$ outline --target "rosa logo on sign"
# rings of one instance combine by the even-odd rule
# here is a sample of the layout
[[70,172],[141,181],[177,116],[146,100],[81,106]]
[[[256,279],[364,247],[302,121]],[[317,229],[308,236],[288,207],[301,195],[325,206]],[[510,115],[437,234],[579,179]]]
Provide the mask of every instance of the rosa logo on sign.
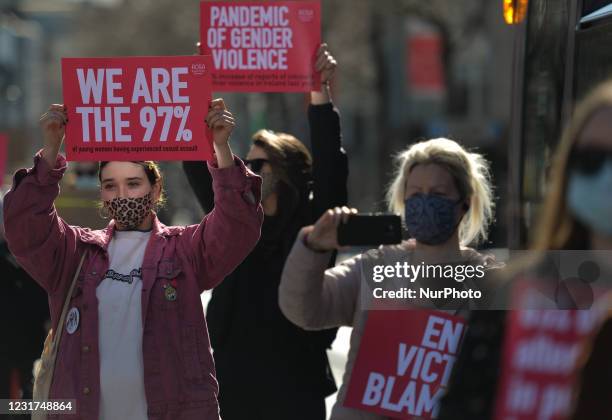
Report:
[[191,74],[197,77],[199,77],[203,76],[206,72],[206,66],[205,64],[197,63],[192,63],[191,66]]
[[311,22],[314,18],[315,15],[314,10],[310,9],[299,9],[298,12],[298,19],[302,22],[307,23]]

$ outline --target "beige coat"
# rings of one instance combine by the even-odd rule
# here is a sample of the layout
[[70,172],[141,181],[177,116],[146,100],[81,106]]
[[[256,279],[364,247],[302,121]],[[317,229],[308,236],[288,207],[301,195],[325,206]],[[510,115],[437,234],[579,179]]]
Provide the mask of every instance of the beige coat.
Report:
[[[332,410],[331,420],[381,420],[387,417],[349,408],[343,406],[354,362],[357,356],[368,312],[363,309],[363,297],[360,293],[364,268],[376,261],[376,264],[393,264],[397,261],[404,261],[410,257],[411,252],[406,242],[399,245],[381,247],[356,256],[332,268],[326,270],[331,254],[314,252],[303,244],[303,230],[299,235],[286,262],[279,289],[279,305],[285,316],[295,324],[307,330],[316,330],[344,326],[354,327],[350,338],[350,348],[341,387],[338,392],[337,401]],[[489,265],[491,260],[472,249],[468,248],[461,251],[464,257],[473,263]],[[460,315],[466,315],[468,311],[460,311]],[[458,311],[446,311],[445,312],[458,313]]]

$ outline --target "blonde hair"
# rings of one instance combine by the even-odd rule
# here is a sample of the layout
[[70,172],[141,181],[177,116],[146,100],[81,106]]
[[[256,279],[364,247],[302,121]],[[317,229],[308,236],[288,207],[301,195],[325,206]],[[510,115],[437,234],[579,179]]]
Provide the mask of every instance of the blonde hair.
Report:
[[462,199],[468,201],[469,207],[458,228],[460,244],[464,246],[486,240],[488,233],[488,228],[493,219],[494,203],[488,163],[483,156],[477,153],[470,153],[455,141],[445,138],[438,138],[416,143],[410,146],[396,156],[396,164],[395,177],[388,189],[386,196],[389,210],[404,217],[406,180],[412,169],[418,164],[438,164],[447,170],[453,178]]
[[539,250],[583,249],[588,247],[588,233],[584,226],[580,224],[568,210],[565,199],[568,181],[568,166],[572,151],[582,131],[589,121],[597,112],[608,108],[612,109],[612,81],[608,81],[597,86],[590,92],[588,96],[577,105],[570,123],[564,132],[553,159],[549,177],[550,183],[541,213],[540,213],[538,229],[532,248]]

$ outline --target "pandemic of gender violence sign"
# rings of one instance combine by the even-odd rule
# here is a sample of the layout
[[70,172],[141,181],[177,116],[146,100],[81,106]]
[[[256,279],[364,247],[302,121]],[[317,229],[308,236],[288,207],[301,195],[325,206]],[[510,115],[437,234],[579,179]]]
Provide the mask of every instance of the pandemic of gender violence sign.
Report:
[[316,52],[320,43],[320,3],[316,1],[234,2],[214,2],[202,1],[201,6],[201,54],[212,55],[214,70],[212,75],[213,91],[253,92],[305,92],[320,89],[320,81],[315,72],[314,67]]
[[204,56],[169,57],[79,58],[62,58],[63,93],[69,121],[66,127],[66,153],[68,160],[78,161],[109,160],[207,160],[212,157],[211,137],[205,121],[211,99],[210,57]]
[[438,416],[440,398],[445,393],[450,377],[465,331],[465,321],[460,317],[449,315],[443,312],[420,309],[415,310],[379,311],[369,311],[358,354],[351,375],[348,391],[344,402],[345,406],[375,413],[397,419],[434,419]]

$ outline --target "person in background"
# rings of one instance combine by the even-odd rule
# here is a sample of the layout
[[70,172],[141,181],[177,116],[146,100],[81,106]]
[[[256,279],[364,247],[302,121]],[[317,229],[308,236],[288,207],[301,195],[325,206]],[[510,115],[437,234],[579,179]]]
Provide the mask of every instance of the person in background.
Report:
[[[537,229],[534,242],[530,246],[536,256],[549,251],[612,251],[612,126],[612,80],[595,88],[575,109],[574,114],[553,156],[548,188],[543,207],[535,225]],[[506,320],[506,311],[474,311],[471,315],[462,353],[457,360],[451,381],[452,392],[443,399],[439,419],[469,418],[476,420],[492,419],[501,366],[501,356]],[[610,321],[601,325],[597,337],[588,338],[584,356],[579,359],[580,376],[575,385],[574,407],[569,418],[581,420],[612,418],[612,407],[610,403],[611,376],[609,358],[602,357],[609,345],[603,338],[610,336]],[[541,279],[558,278],[558,272],[551,274],[551,266],[539,258],[511,263],[505,277],[514,278],[523,273],[537,273]],[[580,302],[569,288],[569,294],[551,293],[559,308],[570,309],[588,308],[593,302]],[[602,276],[612,275],[611,258],[597,259]]]
[[[322,90],[310,93],[311,103],[308,112],[311,135],[312,156],[306,147],[292,135],[265,130],[254,133],[245,164],[262,177],[262,202],[265,215],[261,238],[254,250],[221,285],[214,289],[207,311],[208,324],[220,388],[221,414],[224,420],[301,420],[325,419],[325,397],[337,390],[325,352],[335,338],[336,329],[316,332],[308,332],[294,325],[282,314],[278,305],[278,288],[282,269],[287,255],[300,228],[311,223],[330,206],[342,205],[347,202],[347,158],[342,148],[339,115],[331,102],[330,85],[337,64],[324,43],[317,52],[316,69],[321,72]],[[184,162],[185,173],[203,209],[207,212],[213,211],[213,191],[206,166],[196,163]],[[330,253],[325,264],[332,264],[334,259]]]
[[[236,122],[229,111],[209,112],[206,123],[211,127],[216,159],[208,163],[215,193],[215,209],[198,224],[187,226],[166,226],[160,223],[154,210],[163,200],[163,177],[153,161],[120,161],[100,162],[99,169],[101,211],[112,220],[104,230],[96,230],[68,225],[57,213],[54,202],[59,193],[59,183],[67,167],[66,159],[59,153],[67,122],[66,106],[53,104],[40,119],[45,147],[34,156],[34,168],[17,170],[4,203],[4,223],[8,245],[20,264],[48,294],[53,331],[56,331],[64,302],[69,299],[68,311],[59,346],[49,399],[76,399],[77,415],[58,415],[59,419],[100,419],[104,420],[187,419],[219,420],[218,387],[200,295],[203,291],[219,284],[250,252],[259,238],[263,214],[260,202],[260,178],[247,169],[231,151],[228,140]],[[82,266],[72,294],[67,295],[81,262]]]
[[2,198],[0,195],[0,275],[3,280],[0,296],[0,317],[5,338],[4,344],[0,350],[0,398],[4,399],[13,398],[32,398],[32,373],[34,361],[40,357],[46,333],[45,326],[49,319],[47,295],[18,264],[9,250],[5,239],[4,226],[2,220]]
[[383,416],[343,406],[356,357],[358,353],[368,314],[360,295],[363,278],[368,278],[365,267],[378,261],[392,262],[409,260],[411,265],[455,262],[488,265],[491,269],[495,265],[491,258],[479,253],[466,245],[485,239],[493,214],[492,188],[489,178],[488,164],[480,154],[468,152],[455,141],[439,138],[413,144],[398,156],[398,167],[395,178],[386,194],[390,211],[403,216],[409,234],[413,239],[400,245],[386,246],[361,254],[327,270],[327,263],[332,252],[339,248],[336,228],[357,210],[345,207],[330,209],[313,225],[305,227],[301,230],[286,263],[282,276],[279,293],[281,311],[293,322],[308,330],[345,326],[353,327],[343,383],[332,411],[331,420],[383,420]]
[[[549,190],[541,215],[534,248],[539,251],[554,250],[581,250],[612,251],[612,137],[612,80],[596,87],[576,108],[571,122],[563,136],[554,157]],[[572,419],[589,420],[612,418],[612,407],[610,403],[611,377],[610,362],[601,357],[602,346],[609,347],[604,338],[610,336],[610,322],[603,324],[593,341],[590,355],[579,361],[580,375],[575,385],[575,395]],[[612,263],[609,257],[595,259],[601,270],[601,275],[610,278],[612,274]],[[576,301],[577,308],[583,305]]]

